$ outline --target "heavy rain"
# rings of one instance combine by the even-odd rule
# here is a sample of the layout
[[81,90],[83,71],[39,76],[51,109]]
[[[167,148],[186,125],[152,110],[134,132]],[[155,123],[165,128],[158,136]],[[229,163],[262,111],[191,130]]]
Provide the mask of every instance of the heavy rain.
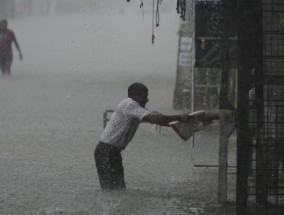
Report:
[[[234,204],[224,206],[218,203],[218,169],[203,166],[218,165],[218,130],[201,131],[188,141],[182,141],[171,128],[159,128],[155,125],[141,124],[133,140],[122,153],[127,187],[126,191],[101,191],[94,159],[94,151],[103,129],[103,114],[106,109],[114,109],[119,101],[127,97],[127,87],[134,82],[143,82],[149,89],[149,100],[147,109],[167,114],[174,114],[182,112],[173,108],[174,92],[176,82],[178,46],[179,40],[178,34],[181,20],[176,11],[176,1],[162,1],[159,10],[160,20],[159,27],[152,28],[153,22],[153,2],[149,0],[128,2],[124,0],[53,1],[43,0],[39,1],[15,0],[13,17],[7,16],[8,28],[14,31],[24,57],[21,61],[17,51],[13,45],[13,61],[10,75],[0,73],[0,214],[11,215],[102,214],[100,215],[135,214],[163,215],[168,214],[234,214]],[[235,176],[233,168],[232,174],[228,175],[228,202],[235,202]],[[235,166],[235,138],[229,141],[229,165]],[[2,8],[0,18],[5,18]],[[153,32],[156,37],[152,44]],[[201,163],[203,167],[195,167]],[[141,9],[141,2],[145,3]]]

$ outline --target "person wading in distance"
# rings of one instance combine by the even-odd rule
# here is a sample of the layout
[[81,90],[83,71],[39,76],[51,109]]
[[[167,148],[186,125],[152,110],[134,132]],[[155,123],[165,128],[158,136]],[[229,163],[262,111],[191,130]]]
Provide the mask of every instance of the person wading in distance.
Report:
[[13,59],[12,47],[12,43],[14,43],[16,48],[18,51],[20,60],[24,59],[23,58],[21,50],[14,33],[12,30],[8,29],[8,23],[6,19],[4,19],[0,21],[0,64],[1,72],[4,74],[10,74],[11,72],[11,67]]

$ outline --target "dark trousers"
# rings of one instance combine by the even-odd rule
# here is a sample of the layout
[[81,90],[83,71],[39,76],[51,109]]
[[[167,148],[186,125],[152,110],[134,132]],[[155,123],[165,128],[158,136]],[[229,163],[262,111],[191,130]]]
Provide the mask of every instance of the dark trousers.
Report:
[[94,154],[96,165],[97,170],[99,177],[100,185],[102,189],[119,189],[124,188],[126,187],[124,179],[124,169],[122,163],[122,159],[120,151],[115,147],[111,145],[101,142],[100,141],[96,147]]

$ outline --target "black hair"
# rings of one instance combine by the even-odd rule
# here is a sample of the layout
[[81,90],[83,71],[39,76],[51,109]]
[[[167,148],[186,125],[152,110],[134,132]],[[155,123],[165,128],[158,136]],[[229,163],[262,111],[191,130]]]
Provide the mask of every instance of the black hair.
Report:
[[142,94],[142,92],[149,94],[148,93],[148,89],[144,84],[137,82],[136,82],[132,84],[128,87],[128,97],[138,96]]
[[0,23],[3,23],[7,28],[8,23],[9,22],[5,19],[1,19],[3,20],[0,20]]

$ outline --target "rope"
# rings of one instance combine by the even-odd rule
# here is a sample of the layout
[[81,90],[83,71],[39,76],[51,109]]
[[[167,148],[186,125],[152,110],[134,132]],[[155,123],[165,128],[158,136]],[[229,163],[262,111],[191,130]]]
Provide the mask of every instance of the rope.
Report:
[[184,22],[185,20],[186,6],[186,0],[183,0],[182,5],[182,14],[181,18],[182,18]]
[[180,0],[177,0],[177,3],[176,8],[178,15],[180,13],[180,9],[179,11],[180,7]]
[[[155,0],[153,0],[153,4],[152,19],[152,44],[154,44],[155,37],[155,33],[154,28],[156,27],[154,26],[159,27],[160,23],[160,18],[159,5],[161,4],[162,0],[157,0],[156,11],[156,15],[155,12]],[[180,14],[180,18],[184,20],[182,21],[185,21],[186,7],[186,0],[177,0],[176,9],[177,13]],[[144,7],[143,9],[144,4],[143,0],[141,0],[140,7],[142,10],[142,12],[143,16],[142,21],[144,21]],[[130,0],[127,0],[127,2],[130,2]],[[284,28],[283,31],[284,33]]]
[[[153,0],[153,12],[152,16],[153,14],[152,21],[152,44],[154,44],[155,35],[154,34],[154,29],[155,25],[157,27],[159,27],[160,23],[160,18],[159,5],[161,4],[162,0],[157,0],[156,11],[156,15],[155,12],[155,0]],[[155,22],[156,20],[156,24]]]
[[177,0],[177,4],[176,9],[178,14],[182,14],[180,16],[181,19],[183,19],[183,21],[185,21],[186,5],[186,0]]
[[140,7],[142,10],[142,12],[143,16],[142,21],[144,21],[144,10],[143,6],[144,6],[143,0],[141,0]]
[[159,4],[161,4],[161,0],[157,0],[156,16],[156,27],[158,27],[160,23],[160,17],[159,8]]
[[154,44],[155,35],[154,34],[154,25],[155,13],[154,9],[155,5],[155,1],[154,3],[155,0],[153,0],[153,6],[152,21],[152,44]]

